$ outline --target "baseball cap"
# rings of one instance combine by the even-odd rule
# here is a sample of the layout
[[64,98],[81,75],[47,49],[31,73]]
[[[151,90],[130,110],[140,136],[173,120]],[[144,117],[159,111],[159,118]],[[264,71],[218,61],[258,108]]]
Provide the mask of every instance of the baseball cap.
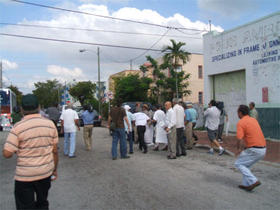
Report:
[[22,106],[23,110],[30,111],[37,109],[39,106],[38,100],[36,96],[32,94],[26,94],[28,95],[24,95],[22,98]]
[[128,105],[125,105],[124,108],[126,110],[130,110],[132,108]]

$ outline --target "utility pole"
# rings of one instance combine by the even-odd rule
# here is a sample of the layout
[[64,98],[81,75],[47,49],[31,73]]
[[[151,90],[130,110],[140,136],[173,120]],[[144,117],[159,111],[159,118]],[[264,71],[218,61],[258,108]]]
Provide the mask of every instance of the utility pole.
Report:
[[0,88],[3,88],[2,77],[2,61],[0,61]]
[[209,20],[209,29],[211,33],[211,20]]
[[130,60],[130,70],[132,70],[132,60]]
[[102,117],[101,102],[101,91],[100,76],[100,54],[99,47],[97,47],[98,64],[98,95],[99,109],[99,113]]

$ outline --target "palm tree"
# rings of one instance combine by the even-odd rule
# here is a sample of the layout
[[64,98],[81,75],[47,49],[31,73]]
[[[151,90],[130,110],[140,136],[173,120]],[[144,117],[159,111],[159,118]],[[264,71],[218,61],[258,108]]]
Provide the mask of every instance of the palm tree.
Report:
[[186,44],[182,42],[180,42],[176,43],[176,41],[172,39],[170,40],[173,46],[167,46],[163,48],[162,52],[165,52],[165,54],[163,57],[165,63],[171,65],[173,68],[173,72],[175,69],[176,83],[176,97],[178,100],[178,89],[177,68],[181,66],[179,62],[180,62],[180,60],[185,64],[188,60],[189,62],[189,55],[191,55],[192,54],[182,49],[182,47]]
[[149,56],[146,56],[147,61],[152,65],[149,66],[153,68],[152,74],[153,76],[154,85],[151,90],[152,92],[152,96],[153,94],[155,99],[156,97],[156,102],[159,103],[161,98],[161,89],[163,88],[164,84],[165,77],[164,73],[161,72],[162,68],[161,67],[155,59],[148,55]]

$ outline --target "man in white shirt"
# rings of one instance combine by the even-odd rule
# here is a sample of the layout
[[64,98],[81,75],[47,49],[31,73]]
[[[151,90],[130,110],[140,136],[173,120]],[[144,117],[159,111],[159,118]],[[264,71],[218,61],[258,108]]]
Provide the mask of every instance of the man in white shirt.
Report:
[[[80,129],[78,122],[79,124],[79,119],[78,115],[76,111],[72,109],[72,104],[68,104],[66,108],[67,109],[63,111],[60,117],[61,121],[61,133],[65,132],[64,133],[64,154],[65,156],[69,156],[69,158],[73,158],[77,156],[75,156],[76,136],[76,127],[77,125],[79,131]],[[70,146],[69,144],[70,141]]]
[[208,153],[210,154],[214,154],[214,151],[213,146],[216,145],[219,149],[219,155],[221,155],[224,153],[225,149],[221,147],[216,138],[218,130],[220,114],[220,110],[216,107],[216,102],[215,100],[211,100],[208,105],[209,106],[205,112],[204,111],[205,123],[205,127],[207,128],[208,136],[209,139],[211,143],[211,147]]
[[173,109],[175,113],[176,117],[176,137],[177,135],[176,142],[176,156],[179,157],[182,155],[182,156],[186,156],[186,154],[184,142],[184,118],[185,114],[184,109],[181,105],[178,104],[178,100],[179,99],[175,98],[172,100],[173,104]]
[[[126,122],[124,119],[125,130],[129,144],[129,154],[133,154],[133,147],[132,130],[132,121],[135,121],[134,115],[130,112],[131,108],[129,105],[125,105],[124,108],[125,109],[128,121],[128,125],[129,124],[128,126]],[[128,127],[129,125],[129,129]]]
[[168,141],[168,154],[167,158],[170,159],[176,159],[176,115],[173,109],[172,108],[172,103],[169,101],[168,100],[165,104],[166,113],[165,124],[165,128],[164,128],[167,133]]
[[142,112],[138,112],[134,114],[135,122],[136,128],[137,126],[137,131],[139,144],[139,148],[141,151],[144,150],[143,152],[144,154],[147,153],[147,146],[144,140],[144,136],[146,129],[147,122],[151,119],[144,113]]

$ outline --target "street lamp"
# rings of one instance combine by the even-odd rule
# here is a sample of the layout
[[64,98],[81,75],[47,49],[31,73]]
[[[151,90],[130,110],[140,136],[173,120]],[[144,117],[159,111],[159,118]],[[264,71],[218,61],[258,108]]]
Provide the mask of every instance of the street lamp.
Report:
[[[101,108],[101,90],[100,75],[100,58],[99,47],[97,47],[97,51],[98,63],[98,101],[99,109],[99,113],[102,117]],[[82,53],[88,51],[94,52],[88,49],[80,49],[79,52]]]

